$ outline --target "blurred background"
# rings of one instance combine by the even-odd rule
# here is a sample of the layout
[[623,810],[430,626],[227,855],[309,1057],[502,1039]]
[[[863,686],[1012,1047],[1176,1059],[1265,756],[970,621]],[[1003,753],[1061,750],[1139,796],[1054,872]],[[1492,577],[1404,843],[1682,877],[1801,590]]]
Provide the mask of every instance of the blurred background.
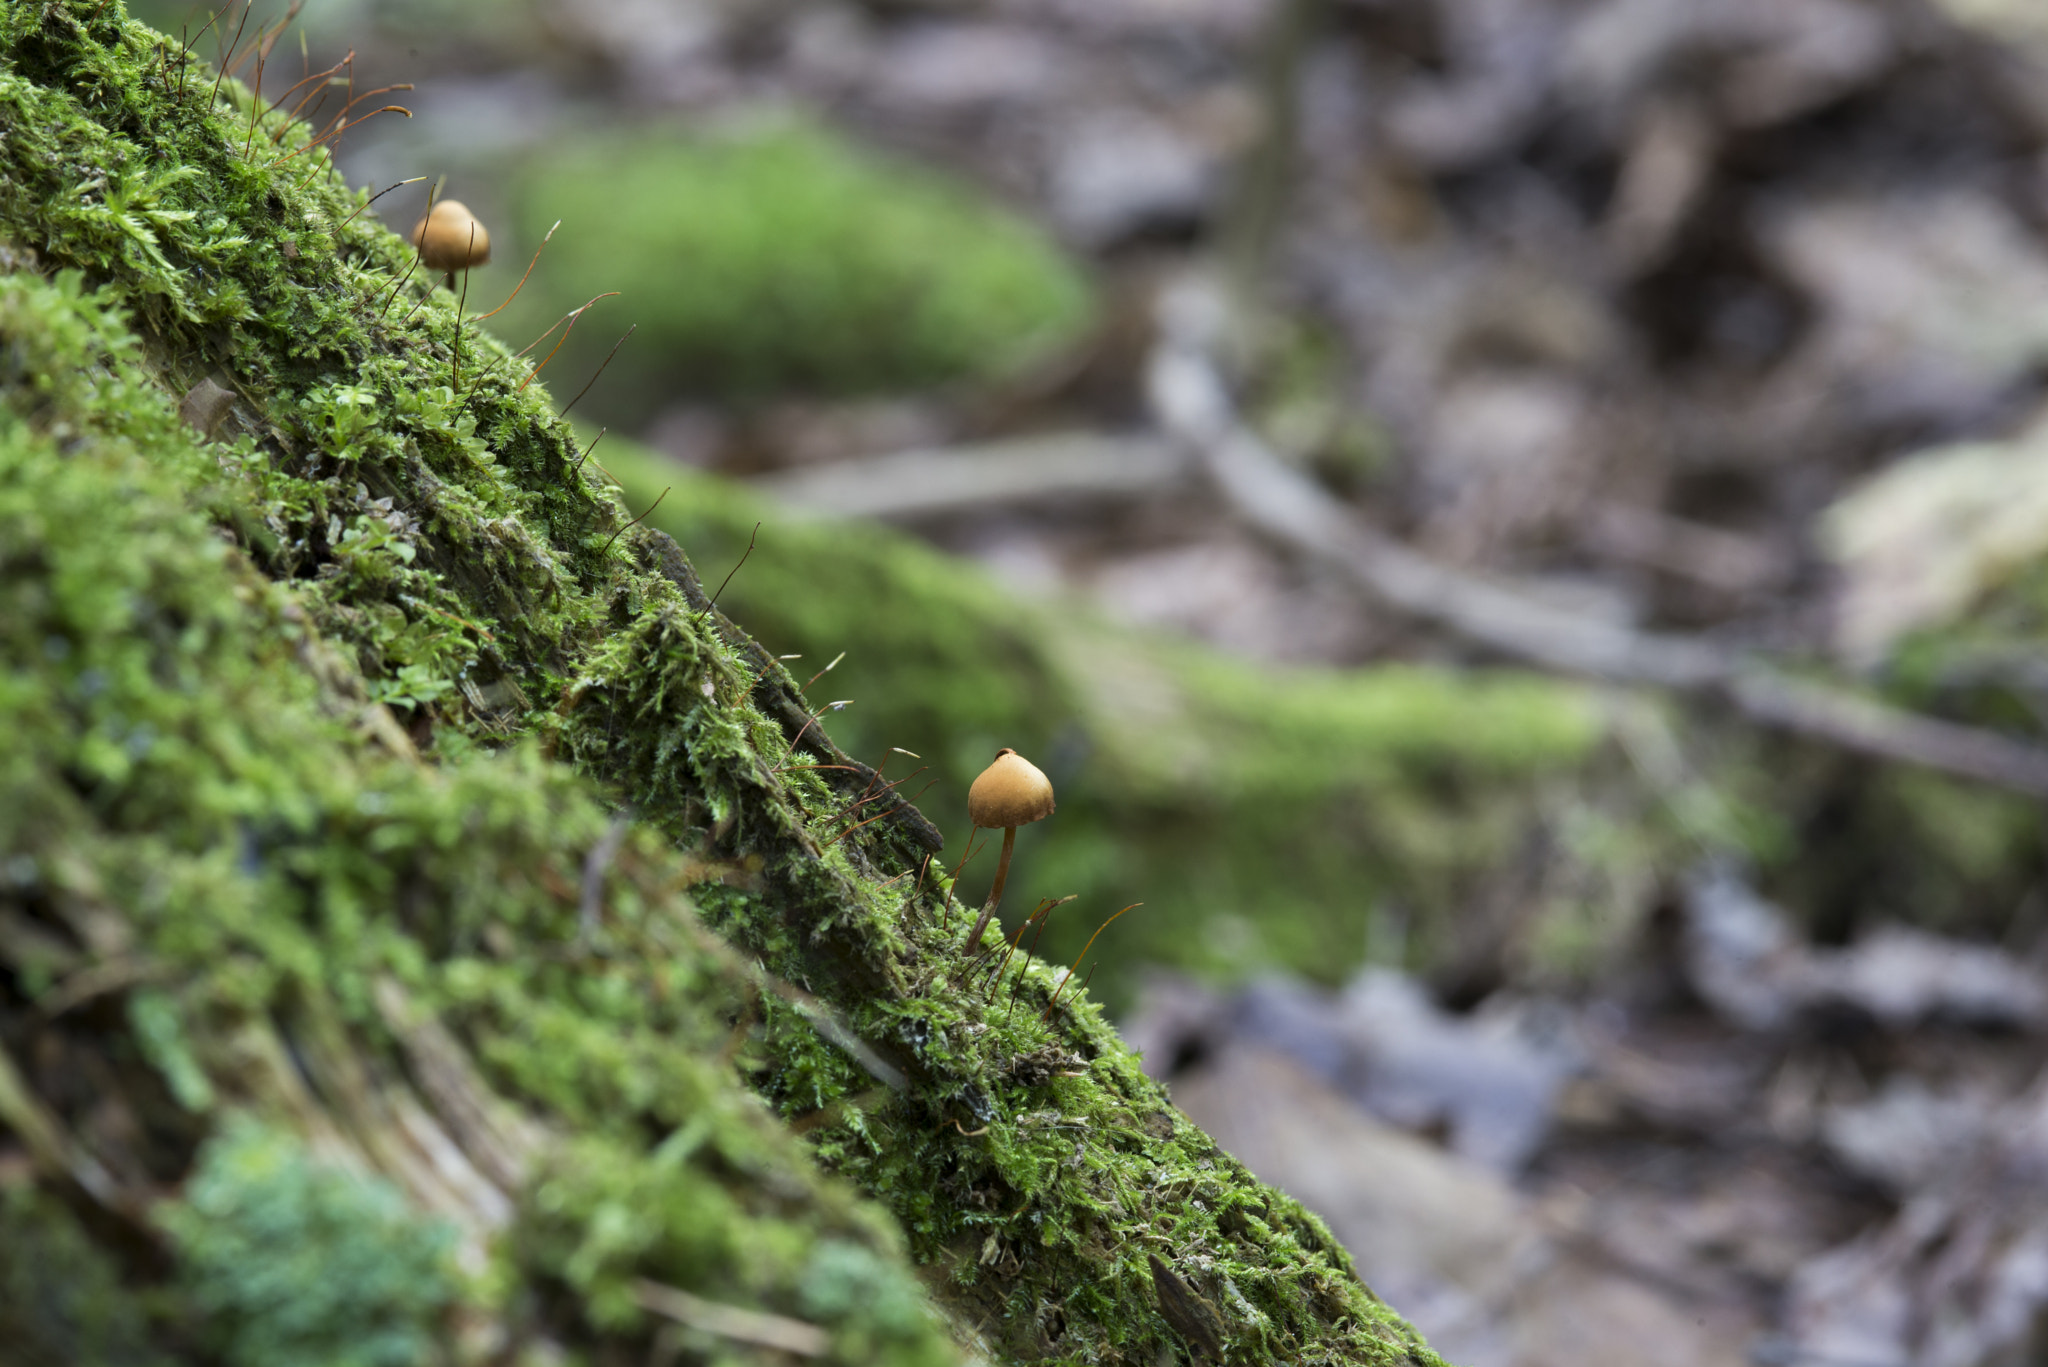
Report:
[[[591,300],[541,377],[611,474],[716,584],[754,546],[719,602],[804,678],[839,744],[889,771],[963,850],[966,783],[1006,744],[1051,774],[1060,811],[1020,833],[1005,920],[1059,895],[1040,952],[1069,963],[1110,912],[1141,901],[1094,944],[1095,986],[1185,1109],[1253,1167],[1327,1216],[1370,1280],[1454,1360],[1477,1364],[2018,1364],[2048,1361],[2048,935],[2042,811],[2048,758],[2048,4],[1991,0],[312,0],[267,60],[266,93],[353,54],[354,89],[415,83],[338,146],[343,174],[371,192],[416,176],[372,211],[405,233],[438,183],[482,218],[494,256],[466,282],[471,313],[497,308],[558,222],[522,293],[486,326],[521,347]],[[212,11],[132,0],[159,29],[198,31]],[[984,854],[962,876],[976,898],[994,869]]]

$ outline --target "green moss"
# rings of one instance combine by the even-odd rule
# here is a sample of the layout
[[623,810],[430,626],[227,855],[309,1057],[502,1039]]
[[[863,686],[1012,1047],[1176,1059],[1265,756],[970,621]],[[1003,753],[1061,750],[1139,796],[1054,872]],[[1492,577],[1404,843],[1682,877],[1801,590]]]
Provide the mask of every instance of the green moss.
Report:
[[[137,1050],[180,1106],[207,1112],[223,1091],[288,1121],[286,1098],[252,1087],[237,1039],[275,1013],[292,1048],[315,1057],[332,1030],[363,1045],[392,1039],[374,999],[378,979],[400,981],[466,1031],[490,1080],[510,1097],[592,1135],[570,1190],[546,1178],[507,1194],[523,1217],[501,1254],[524,1276],[590,1293],[568,1334],[644,1340],[652,1327],[614,1294],[632,1276],[670,1277],[722,1303],[800,1305],[816,1250],[854,1241],[894,1278],[896,1299],[918,1295],[884,1220],[820,1179],[728,1075],[711,1066],[744,983],[669,892],[688,871],[646,840],[623,849],[606,911],[634,947],[631,973],[581,955],[505,963],[490,947],[573,945],[582,862],[609,820],[581,783],[522,748],[428,771],[366,743],[354,730],[367,691],[331,693],[300,665],[324,649],[305,629],[300,594],[254,574],[185,499],[220,499],[236,452],[198,448],[136,365],[138,346],[105,295],[19,275],[0,277],[0,336],[15,367],[0,421],[0,722],[13,740],[0,759],[0,859],[11,872],[4,903],[67,922],[85,906],[116,906],[162,987],[134,991],[124,1013]],[[444,1337],[452,1283],[436,1270],[441,1243],[381,1189],[315,1165],[275,1129],[229,1129],[163,1219],[179,1252],[176,1304],[229,1361],[422,1361],[422,1343]],[[666,1184],[691,1196],[635,1210],[660,1236],[708,1238],[755,1250],[744,1275],[663,1261],[658,1238],[610,1252],[603,1280],[571,1279],[548,1256],[559,1233],[604,1227],[616,1188]],[[862,1362],[935,1363],[950,1358],[934,1325],[863,1304],[825,1323]],[[339,1127],[369,1154],[380,1153],[374,1124],[329,1094]],[[641,1136],[694,1131],[694,1143],[650,1149]],[[49,992],[56,982],[11,976],[14,991]],[[538,1313],[514,1297],[499,1314]]]
[[[1151,1285],[1145,1249],[1160,1249],[1220,1312],[1232,1358],[1320,1362],[1435,1362],[1311,1217],[1259,1183],[1174,1112],[1081,992],[1025,961],[992,993],[958,952],[968,913],[925,867],[914,821],[849,826],[867,779],[820,763],[789,676],[717,611],[672,542],[629,524],[519,361],[458,321],[448,292],[407,277],[404,245],[362,215],[297,127],[264,117],[232,81],[212,90],[110,0],[57,0],[0,16],[0,549],[0,1026],[94,1058],[105,1094],[52,1093],[7,1122],[36,1140],[39,1181],[116,1189],[118,1216],[191,1175],[194,1132],[240,1112],[393,1181],[411,1209],[450,1219],[477,1278],[436,1335],[456,1353],[455,1325],[597,1362],[680,1348],[716,1361],[766,1361],[755,1339],[656,1324],[639,1281],[669,1278],[701,1302],[809,1322],[827,1335],[826,1361],[938,1362],[955,1352],[928,1320],[909,1314],[912,1254],[956,1334],[1010,1357],[1146,1363],[1182,1350]],[[197,1287],[249,1285],[255,1252],[206,1265],[206,1238],[180,1244],[186,1265],[118,1273],[198,1323]],[[179,425],[172,402],[206,375],[226,381],[235,401],[208,444]],[[305,1260],[280,1301],[321,1304]],[[256,1303],[238,1292],[209,1301],[232,1319]],[[415,1215],[377,1241],[408,1244]]]
[[246,1124],[230,1127],[208,1145],[182,1199],[158,1214],[176,1246],[191,1304],[210,1319],[222,1359],[233,1367],[412,1367],[433,1357],[437,1321],[455,1299],[454,1228],[415,1216],[397,1189],[380,1180],[358,1177],[316,1162],[290,1134]]
[[691,394],[751,398],[783,393],[842,394],[927,386],[1000,375],[1073,340],[1090,316],[1089,290],[1073,266],[1026,222],[943,177],[852,147],[821,127],[779,121],[713,136],[668,129],[589,137],[529,160],[515,176],[515,213],[525,241],[537,245],[553,222],[562,222],[527,290],[506,315],[507,335],[535,336],[562,314],[608,289],[624,293],[593,311],[555,365],[554,374],[587,376],[629,322],[639,329],[606,374],[603,399],[630,418],[635,395]]

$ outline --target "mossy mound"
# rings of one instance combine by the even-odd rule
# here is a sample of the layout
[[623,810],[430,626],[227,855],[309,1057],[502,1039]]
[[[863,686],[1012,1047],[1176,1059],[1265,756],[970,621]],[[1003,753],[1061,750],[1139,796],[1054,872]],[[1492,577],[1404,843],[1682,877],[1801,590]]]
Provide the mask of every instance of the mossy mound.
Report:
[[[917,389],[1002,376],[1073,340],[1091,319],[1091,296],[1082,276],[1039,230],[959,183],[857,148],[825,130],[791,119],[709,134],[673,128],[590,136],[528,156],[511,175],[511,198],[521,240],[537,245],[558,219],[561,223],[532,282],[504,317],[505,334],[524,338],[608,289],[623,294],[598,306],[555,363],[563,376],[591,374],[629,322],[638,330],[613,361],[604,381],[608,420],[632,422],[656,396],[754,399],[792,393],[828,396]],[[501,264],[496,273],[515,279],[524,261]]]
[[[589,786],[521,746],[425,766],[349,664],[329,656],[292,589],[262,577],[189,505],[234,503],[238,462],[257,448],[200,448],[142,367],[142,349],[113,310],[69,271],[48,282],[15,273],[0,280],[0,329],[13,370],[0,423],[0,723],[12,739],[0,769],[0,1038],[24,1059],[25,1086],[0,1075],[0,1118],[73,1201],[169,1266],[155,1298],[128,1297],[125,1320],[150,1316],[150,1337],[243,1363],[406,1363],[430,1360],[458,1303],[511,1336],[557,1337],[569,1346],[644,1340],[656,1331],[632,1294],[639,1278],[686,1288],[721,1305],[799,1313],[831,1335],[839,1361],[937,1363],[954,1358],[936,1321],[890,1313],[886,1296],[819,1315],[812,1265],[858,1251],[895,1304],[922,1299],[888,1218],[818,1176],[803,1150],[715,1062],[754,986],[667,888],[689,877],[688,866],[645,835],[621,846],[605,881],[601,941],[579,940],[585,862],[612,822]],[[54,1290],[40,1261],[18,1262],[1,1315],[39,1361],[83,1361],[111,1340],[97,1310],[36,1312]],[[78,1248],[74,1219],[18,1193],[7,1244]],[[203,1159],[194,1145],[227,1120],[254,1115],[271,1130],[228,1129]],[[152,1204],[161,1184],[197,1164],[183,1199]],[[459,1236],[470,1246],[465,1277],[446,1251]],[[741,1343],[729,1359],[769,1359]]]
[[[206,1361],[325,1349],[334,1303],[265,1283],[264,1248],[336,1240],[336,1259],[382,1240],[433,1263],[436,1221],[452,1228],[450,1281],[353,1307],[425,1333],[447,1361],[760,1361],[794,1352],[848,1362],[939,1362],[957,1354],[912,1287],[905,1247],[953,1337],[1006,1358],[1146,1363],[1197,1350],[1241,1361],[1424,1363],[1436,1361],[1298,1204],[1261,1186],[1167,1105],[1082,992],[1023,960],[999,984],[958,949],[969,916],[931,862],[937,834],[820,735],[789,673],[712,605],[679,547],[635,522],[600,482],[522,363],[469,327],[294,126],[208,76],[110,0],[9,6],[0,30],[0,660],[0,1185],[9,1189],[0,1321],[43,1335],[23,1356],[119,1359],[145,1327],[154,1352]],[[410,1210],[336,1186],[329,1169],[388,1181]],[[88,1311],[114,1288],[135,1312],[102,1335]],[[287,1140],[236,1141],[238,1114]]]

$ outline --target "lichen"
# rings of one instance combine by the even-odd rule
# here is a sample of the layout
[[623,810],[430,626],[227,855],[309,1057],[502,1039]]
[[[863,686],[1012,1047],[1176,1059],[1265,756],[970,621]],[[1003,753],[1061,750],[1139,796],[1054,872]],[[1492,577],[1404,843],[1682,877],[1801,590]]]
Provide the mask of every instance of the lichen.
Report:
[[[866,822],[869,779],[815,733],[789,673],[713,606],[675,543],[633,522],[520,361],[476,329],[335,177],[308,133],[195,68],[111,0],[12,5],[0,21],[0,340],[0,728],[0,1040],[34,1039],[5,1117],[45,1187],[83,1190],[131,1240],[151,1238],[133,1212],[193,1173],[204,1139],[247,1113],[339,1162],[378,1172],[456,1228],[467,1281],[441,1350],[486,1358],[507,1344],[550,1342],[589,1362],[678,1350],[716,1361],[767,1360],[763,1324],[825,1333],[825,1360],[933,1364],[956,1352],[914,1303],[907,1251],[956,1336],[1009,1358],[1151,1363],[1215,1334],[1236,1361],[1435,1362],[1306,1211],[1260,1184],[1171,1108],[1082,991],[1023,957],[993,991],[958,948],[965,921],[912,811]],[[174,409],[204,379],[233,395],[202,441]],[[178,1279],[145,1259],[121,1276],[168,1295]],[[59,1084],[68,1062],[104,1078],[93,1092]],[[199,1335],[225,1310],[187,1298]]]

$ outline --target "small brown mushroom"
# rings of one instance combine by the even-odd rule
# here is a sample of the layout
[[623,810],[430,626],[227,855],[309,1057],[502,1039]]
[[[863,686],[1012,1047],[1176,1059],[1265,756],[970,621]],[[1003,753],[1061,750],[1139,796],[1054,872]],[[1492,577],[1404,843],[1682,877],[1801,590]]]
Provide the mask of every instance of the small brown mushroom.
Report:
[[1006,882],[1018,826],[1033,823],[1050,815],[1056,810],[1052,785],[1045,774],[1010,748],[1004,747],[971,786],[968,796],[969,816],[974,828],[1003,829],[1005,833],[995,877],[987,901],[966,942],[969,954],[977,951],[982,933],[998,907]]
[[487,230],[459,200],[444,200],[432,205],[429,211],[414,227],[411,237],[425,266],[443,272],[451,289],[455,273],[488,262],[490,241]]

